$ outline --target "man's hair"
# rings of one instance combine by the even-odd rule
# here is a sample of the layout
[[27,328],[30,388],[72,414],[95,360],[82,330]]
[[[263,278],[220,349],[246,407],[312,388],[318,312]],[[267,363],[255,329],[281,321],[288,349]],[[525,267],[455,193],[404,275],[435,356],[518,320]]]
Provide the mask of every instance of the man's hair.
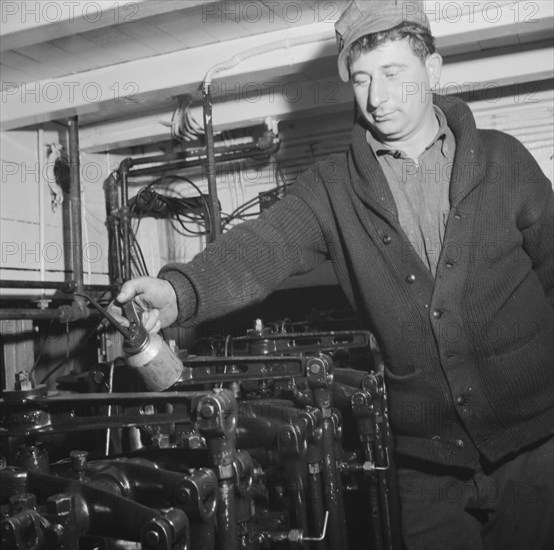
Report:
[[435,39],[429,31],[419,24],[405,22],[387,30],[365,35],[361,37],[352,44],[348,53],[347,60],[348,66],[362,54],[370,51],[389,41],[395,41],[404,39],[408,39],[409,44],[414,54],[424,63],[427,57],[435,52]]

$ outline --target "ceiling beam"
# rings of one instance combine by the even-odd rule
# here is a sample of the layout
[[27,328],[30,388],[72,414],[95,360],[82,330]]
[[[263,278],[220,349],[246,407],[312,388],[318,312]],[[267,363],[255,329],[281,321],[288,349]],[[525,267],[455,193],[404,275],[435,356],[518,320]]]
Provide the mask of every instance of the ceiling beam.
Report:
[[43,42],[101,28],[130,22],[173,11],[188,9],[207,2],[201,0],[177,0],[159,1],[135,0],[115,0],[95,2],[49,0],[45,2],[36,0],[3,0],[0,4],[1,15],[0,52],[8,51]]
[[[263,123],[266,117],[282,120],[312,115],[315,111],[330,112],[352,108],[353,96],[351,85],[335,78],[298,83],[287,81],[270,87],[261,82],[252,84],[244,97],[227,97],[228,101],[215,103],[213,107],[213,122],[216,132]],[[495,90],[508,85],[520,85],[520,96],[513,101],[534,103],[538,95],[526,83],[551,78],[554,74],[551,63],[552,48],[545,48],[536,50],[481,58],[445,64],[441,76],[440,91],[445,94],[485,91],[492,106],[499,102]],[[159,143],[170,139],[170,124],[173,112],[138,117],[131,120],[100,124],[82,128],[80,132],[80,143],[82,150],[92,153],[108,151],[119,148]],[[201,104],[193,104],[190,109],[192,117],[201,125],[203,120]],[[427,92],[407,87],[406,94],[421,94]],[[475,74],[487,74],[487,79],[475,80]],[[237,108],[240,102],[242,108]]]
[[[314,59],[334,55],[335,41],[331,24],[317,23],[311,25],[242,38],[222,43],[217,43],[109,66],[78,74],[32,83],[4,83],[2,94],[2,111],[1,130],[7,130],[99,110],[110,103],[117,103],[124,109],[126,104],[136,108],[136,103],[158,103],[160,98],[196,93],[206,73],[214,64],[214,60],[225,60],[247,51],[253,51],[274,41],[286,45],[294,40],[305,40],[305,45],[279,48],[273,52],[249,59],[237,67],[222,73],[221,78],[228,79],[243,74],[261,73],[271,68],[272,76],[294,73],[302,64]],[[326,42],[317,42],[323,36],[327,38]]]

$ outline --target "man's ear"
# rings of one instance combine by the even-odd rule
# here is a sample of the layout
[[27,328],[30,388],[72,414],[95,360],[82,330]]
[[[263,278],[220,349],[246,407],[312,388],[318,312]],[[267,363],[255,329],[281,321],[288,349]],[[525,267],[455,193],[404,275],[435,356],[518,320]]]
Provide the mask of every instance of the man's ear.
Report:
[[432,53],[434,54],[429,55],[425,61],[425,64],[429,80],[431,90],[435,89],[438,85],[440,81],[440,77],[442,68],[442,63],[443,61],[441,55],[437,53]]

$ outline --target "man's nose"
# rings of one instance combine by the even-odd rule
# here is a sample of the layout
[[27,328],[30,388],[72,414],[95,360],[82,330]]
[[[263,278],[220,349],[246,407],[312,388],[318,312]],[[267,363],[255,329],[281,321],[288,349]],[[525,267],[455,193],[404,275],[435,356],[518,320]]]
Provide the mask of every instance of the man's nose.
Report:
[[369,88],[368,95],[368,111],[372,111],[375,110],[383,103],[388,99],[388,93],[386,87],[383,82],[378,79],[374,79],[371,83]]

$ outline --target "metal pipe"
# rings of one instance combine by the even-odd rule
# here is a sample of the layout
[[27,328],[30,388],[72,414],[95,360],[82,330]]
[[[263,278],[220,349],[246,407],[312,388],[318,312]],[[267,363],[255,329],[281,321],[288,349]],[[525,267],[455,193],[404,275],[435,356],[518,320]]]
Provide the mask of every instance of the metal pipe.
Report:
[[[11,288],[16,289],[20,288],[33,289],[54,289],[61,290],[67,293],[74,293],[77,289],[77,285],[75,281],[54,282],[21,280],[0,280],[0,288]],[[88,284],[84,284],[82,288],[86,291],[102,291],[117,290],[118,286],[114,285]]]
[[15,319],[51,320],[49,319],[59,320],[61,316],[61,312],[57,309],[36,309],[14,308],[2,308],[0,311],[0,320]]
[[[308,490],[310,506],[312,531],[314,533],[320,533],[323,531],[325,522],[325,514],[323,496],[320,465],[318,461],[315,463],[308,463],[309,474],[308,475]],[[313,544],[316,550],[326,550],[328,548],[326,539]]]
[[82,309],[78,304],[75,303],[72,305],[61,306],[55,309],[38,309],[16,308],[4,308],[0,309],[0,320],[26,319],[37,320],[57,320],[63,323],[71,322],[87,318],[96,317],[100,317],[100,314],[93,310],[86,308]]
[[[82,231],[81,194],[79,147],[78,122],[78,117],[76,116],[68,120],[69,132],[70,173],[70,245],[72,248],[72,262],[73,276],[78,291],[82,292],[84,289]],[[75,297],[75,303],[80,305],[81,309],[86,309],[83,299],[79,297]]]
[[203,103],[204,125],[205,133],[207,162],[206,166],[208,183],[208,206],[210,213],[210,229],[208,237],[209,242],[215,241],[221,233],[221,216],[217,193],[217,183],[216,179],[214,141],[212,117],[212,101],[210,87],[209,83],[202,87]]
[[133,162],[132,159],[127,159],[120,164],[120,183],[121,197],[120,220],[120,226],[122,234],[123,256],[123,280],[125,281],[131,279],[131,247],[129,227],[130,217],[128,202],[128,171]]
[[112,172],[108,178],[104,181],[103,187],[105,194],[106,213],[108,237],[109,271],[110,282],[120,285],[123,281],[121,273],[121,251],[119,235],[119,186],[117,172]]
[[[44,213],[45,201],[45,186],[43,180],[43,168],[45,165],[44,134],[42,126],[37,129],[37,154],[40,170],[38,196],[39,238],[39,250],[43,252],[45,241],[45,217]],[[41,282],[45,282],[45,263],[44,256],[41,252],[40,257],[40,271],[39,277]]]
[[[195,148],[193,149],[187,149],[184,151],[137,158],[129,158],[124,161],[129,163],[128,169],[137,166],[147,164],[164,163],[185,160],[196,157],[201,157],[204,161],[206,158],[206,148]],[[220,152],[231,152],[251,149],[255,147],[261,149],[260,139],[256,142],[242,143],[234,145],[222,146],[215,148],[216,154]]]
[[[202,165],[206,158],[205,156],[186,160],[174,162],[164,165],[144,168],[133,170],[129,173],[129,177],[135,177],[155,174],[167,172],[175,170],[194,167]],[[241,159],[260,154],[260,149],[250,149],[247,151],[240,151],[236,153],[223,153],[215,158],[217,162],[224,162]]]

